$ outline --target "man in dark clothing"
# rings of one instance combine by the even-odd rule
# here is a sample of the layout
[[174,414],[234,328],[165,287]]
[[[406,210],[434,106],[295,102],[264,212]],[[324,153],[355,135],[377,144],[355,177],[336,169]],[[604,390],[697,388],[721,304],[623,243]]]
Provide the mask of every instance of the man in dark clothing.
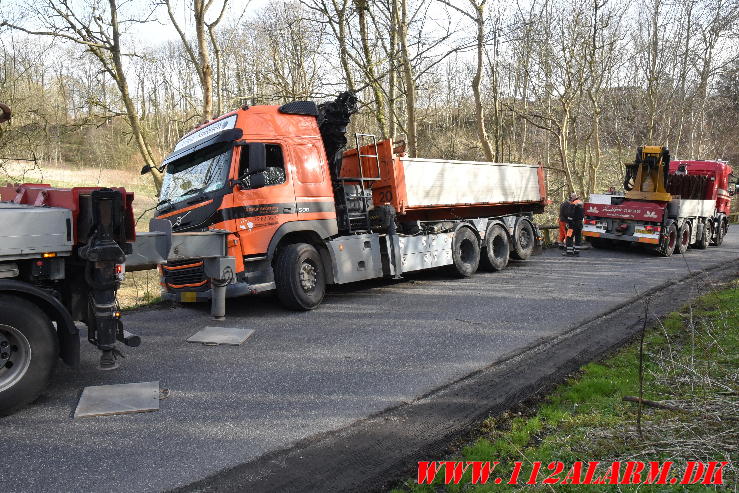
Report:
[[582,233],[584,214],[584,207],[582,202],[576,193],[571,193],[569,201],[565,209],[567,226],[566,241],[566,250],[562,255],[573,256],[578,256],[580,252]]

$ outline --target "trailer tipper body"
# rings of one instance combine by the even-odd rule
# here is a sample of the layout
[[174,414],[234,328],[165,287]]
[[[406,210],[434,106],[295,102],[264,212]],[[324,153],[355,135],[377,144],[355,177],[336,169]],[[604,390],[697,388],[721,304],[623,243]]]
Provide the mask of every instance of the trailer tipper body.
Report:
[[[303,101],[277,106],[246,106],[212,121],[185,136],[163,162],[164,182],[155,217],[170,220],[174,231],[202,231],[214,228],[229,231],[228,254],[235,259],[234,277],[225,287],[228,297],[274,290],[285,306],[295,309],[312,309],[322,301],[326,284],[339,284],[381,277],[398,277],[405,272],[450,265],[462,276],[473,275],[480,262],[492,269],[504,269],[510,254],[524,259],[531,255],[539,235],[532,215],[542,211],[546,201],[544,174],[539,166],[461,161],[411,159],[405,156],[403,145],[361,134],[355,135],[356,148],[343,152],[346,142],[345,129],[357,103],[352,94],[344,93],[335,101],[320,105]],[[161,267],[164,296],[184,302],[210,298],[213,286],[203,274],[201,258],[190,258]]]
[[583,235],[589,238],[594,247],[606,246],[614,242],[647,244],[663,256],[685,252],[689,246],[704,250],[709,244],[720,246],[729,226],[730,201],[736,190],[736,182],[729,164],[719,161],[670,161],[668,156],[664,176],[658,179],[660,184],[664,182],[664,190],[654,193],[643,188],[654,188],[651,179],[646,179],[646,186],[637,178],[635,187],[624,195],[592,195],[585,205],[585,215]]

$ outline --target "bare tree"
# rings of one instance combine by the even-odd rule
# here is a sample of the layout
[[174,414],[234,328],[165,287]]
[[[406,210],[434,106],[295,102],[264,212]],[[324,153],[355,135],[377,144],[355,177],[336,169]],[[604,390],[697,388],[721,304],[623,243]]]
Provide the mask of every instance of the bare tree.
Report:
[[383,138],[388,135],[385,99],[381,83],[376,74],[376,65],[370,44],[368,22],[369,0],[354,0],[355,8],[357,12],[362,50],[364,59],[363,68],[369,85],[373,93],[375,105],[375,117],[377,121],[378,127]]
[[134,141],[145,164],[151,167],[151,174],[158,191],[161,186],[161,177],[156,168],[156,162],[143,132],[136,107],[130,93],[123,62],[124,54],[121,41],[121,24],[126,23],[137,23],[146,22],[151,14],[140,17],[131,17],[124,20],[119,19],[117,0],[108,0],[107,9],[98,2],[93,1],[84,5],[79,2],[72,4],[67,0],[43,0],[27,6],[37,22],[44,26],[47,30],[37,30],[14,24],[2,23],[12,28],[32,35],[49,36],[70,41],[82,46],[98,60],[104,72],[115,81],[123,105],[125,109],[124,113],[130,125]]
[[485,156],[486,160],[491,161],[496,160],[497,156],[494,153],[488,137],[485,125],[485,115],[480,88],[482,79],[484,65],[483,65],[485,46],[486,42],[485,35],[485,12],[487,0],[468,0],[473,12],[470,12],[457,6],[447,0],[437,0],[441,3],[450,7],[470,19],[475,23],[476,31],[475,43],[476,47],[476,67],[474,76],[471,83],[473,93],[478,137]]
[[398,34],[400,61],[405,93],[406,119],[406,123],[405,127],[407,138],[408,153],[410,157],[416,157],[417,151],[416,100],[416,85],[409,47],[408,34],[410,19],[408,8],[408,0],[391,0],[394,2],[399,2],[399,7],[394,7],[392,10],[398,14],[394,21],[395,28]]
[[[207,22],[206,17],[214,6],[214,0],[193,0],[192,8],[195,30],[195,43],[197,47],[197,56],[195,49],[177,20],[172,7],[172,0],[164,0],[169,18],[179,35],[188,57],[195,68],[199,78],[202,90],[202,106],[201,115],[204,121],[210,120],[213,116],[213,69],[210,58],[209,39],[212,44],[216,57],[218,78],[220,78],[220,52],[214,31],[216,27],[222,20],[228,4],[228,0],[224,0],[214,20]],[[219,94],[219,114],[222,109],[220,105],[220,91]]]

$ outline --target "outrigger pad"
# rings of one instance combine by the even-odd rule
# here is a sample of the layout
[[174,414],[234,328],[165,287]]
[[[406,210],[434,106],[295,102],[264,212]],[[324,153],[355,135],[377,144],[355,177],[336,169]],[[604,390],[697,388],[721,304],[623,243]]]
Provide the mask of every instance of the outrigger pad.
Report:
[[96,416],[101,416],[155,411],[159,411],[159,381],[147,382],[85,387],[74,414],[74,418]]
[[254,329],[244,329],[225,327],[218,327],[208,326],[188,338],[186,342],[196,342],[208,345],[241,345],[249,337],[254,333]]

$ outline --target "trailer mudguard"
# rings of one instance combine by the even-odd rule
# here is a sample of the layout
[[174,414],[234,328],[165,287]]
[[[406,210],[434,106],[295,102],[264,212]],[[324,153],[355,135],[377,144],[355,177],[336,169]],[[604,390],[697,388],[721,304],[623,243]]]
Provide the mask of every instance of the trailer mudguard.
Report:
[[21,281],[4,279],[0,279],[0,294],[10,294],[21,297],[38,306],[49,318],[57,324],[57,336],[59,341],[60,357],[67,365],[73,368],[78,368],[80,360],[80,349],[79,332],[69,312],[61,302],[46,292],[32,285]]

